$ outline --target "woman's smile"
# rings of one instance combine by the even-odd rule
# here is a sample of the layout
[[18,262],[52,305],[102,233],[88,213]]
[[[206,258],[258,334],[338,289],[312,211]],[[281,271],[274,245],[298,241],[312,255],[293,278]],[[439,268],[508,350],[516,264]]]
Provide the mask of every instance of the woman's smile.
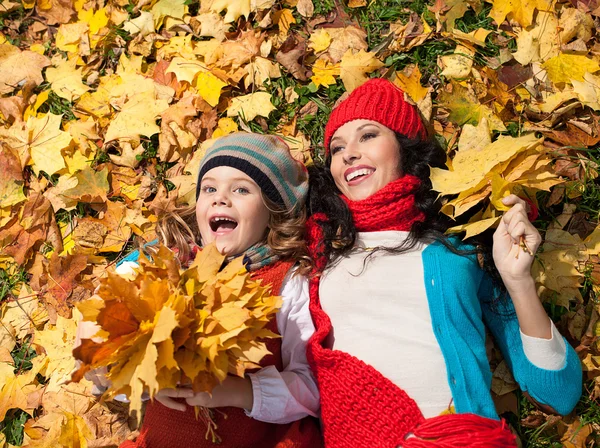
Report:
[[376,170],[375,168],[368,166],[364,165],[360,165],[355,167],[350,168],[345,171],[345,178],[347,183],[352,186],[360,183],[369,178]]
[[400,146],[395,134],[392,130],[372,120],[357,119],[346,123],[337,129],[333,136],[330,144],[331,160],[330,170],[333,178],[340,192],[353,201],[365,199],[383,188],[389,183],[402,177]]

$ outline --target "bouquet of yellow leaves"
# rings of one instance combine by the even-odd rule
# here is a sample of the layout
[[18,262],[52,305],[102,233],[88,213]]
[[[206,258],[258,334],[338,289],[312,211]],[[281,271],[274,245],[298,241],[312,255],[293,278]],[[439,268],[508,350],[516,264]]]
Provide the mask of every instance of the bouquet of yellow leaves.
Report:
[[224,258],[212,244],[199,252],[194,262],[188,269],[182,270],[175,254],[162,245],[151,260],[141,255],[136,272],[128,277],[111,272],[102,280],[95,296],[77,305],[85,321],[93,321],[102,328],[95,336],[105,339],[99,343],[87,338],[74,351],[74,356],[83,363],[73,375],[73,381],[79,381],[87,371],[101,367],[108,367],[107,379],[112,383],[103,396],[108,399],[120,394],[126,394],[130,400],[130,410],[135,411],[139,421],[144,391],[152,398],[159,389],[176,387],[180,384],[190,384],[195,392],[209,392],[229,374],[243,376],[246,369],[259,367],[260,360],[269,353],[264,342],[258,339],[278,337],[265,327],[281,305],[281,298],[271,295],[269,288],[251,279],[240,258],[234,260],[221,270]]

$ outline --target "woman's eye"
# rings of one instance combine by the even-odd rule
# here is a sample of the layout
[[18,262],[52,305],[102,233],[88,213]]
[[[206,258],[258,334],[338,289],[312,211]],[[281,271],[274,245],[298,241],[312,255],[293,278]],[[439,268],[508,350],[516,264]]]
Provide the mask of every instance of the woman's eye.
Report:
[[234,190],[237,193],[244,195],[249,194],[250,192],[247,188],[243,187],[239,187]]
[[214,187],[210,186],[205,186],[201,188],[201,191],[205,193],[212,193],[216,192],[216,189]]
[[375,133],[366,133],[362,135],[361,139],[362,141],[370,139],[375,137],[378,135]]
[[344,147],[342,146],[335,146],[330,149],[331,154],[334,155],[342,150],[343,150]]

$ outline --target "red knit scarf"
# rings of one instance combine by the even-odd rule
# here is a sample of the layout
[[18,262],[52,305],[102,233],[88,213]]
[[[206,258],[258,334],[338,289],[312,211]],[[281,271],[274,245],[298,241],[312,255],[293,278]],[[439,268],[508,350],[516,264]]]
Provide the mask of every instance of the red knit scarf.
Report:
[[[307,235],[309,251],[315,263],[315,269],[310,281],[310,310],[316,330],[307,347],[307,357],[318,383],[321,401],[321,416],[326,448],[345,448],[363,446],[374,448],[435,448],[509,448],[516,447],[515,437],[503,422],[486,418],[473,414],[446,415],[425,419],[414,400],[404,391],[371,366],[348,353],[324,347],[324,342],[333,329],[330,318],[320,306],[319,287],[321,275],[327,264],[322,225],[328,219],[323,213],[312,215],[307,224]],[[409,230],[413,223],[424,219],[424,215],[414,207],[414,192],[419,185],[418,179],[412,176],[404,176],[363,201],[350,201],[344,198],[350,209],[358,231]],[[400,368],[411,360],[402,360],[398,363]]]
[[389,183],[379,191],[365,199],[357,201],[353,201],[342,195],[342,199],[346,202],[351,212],[356,229],[361,232],[365,232],[389,230],[409,231],[413,223],[425,219],[425,214],[415,207],[415,199],[414,194],[420,184],[420,179],[412,175],[407,175]]

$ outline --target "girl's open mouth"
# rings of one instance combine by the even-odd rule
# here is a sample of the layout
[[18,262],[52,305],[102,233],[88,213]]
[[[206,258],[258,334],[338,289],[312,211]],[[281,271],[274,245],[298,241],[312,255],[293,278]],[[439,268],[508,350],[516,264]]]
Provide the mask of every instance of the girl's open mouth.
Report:
[[233,231],[237,227],[238,223],[233,219],[229,217],[223,216],[217,216],[210,218],[209,223],[212,232],[219,236],[221,235],[225,235]]

